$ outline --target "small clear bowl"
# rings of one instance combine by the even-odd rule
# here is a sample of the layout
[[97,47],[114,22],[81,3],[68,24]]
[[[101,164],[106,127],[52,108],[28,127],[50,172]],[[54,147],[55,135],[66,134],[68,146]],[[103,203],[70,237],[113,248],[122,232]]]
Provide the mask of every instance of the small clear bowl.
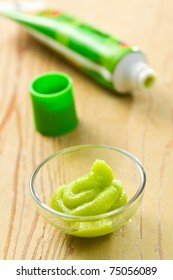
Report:
[[[139,207],[141,203],[144,192],[146,179],[145,172],[140,162],[131,154],[119,148],[103,145],[79,145],[60,150],[51,155],[39,164],[32,174],[30,181],[30,188],[31,194],[39,213],[50,223],[62,232],[75,236],[86,237],[92,237],[104,235],[112,232],[118,229],[126,223],[134,214]],[[60,185],[68,183],[87,173],[96,159],[102,159],[111,167],[114,177],[122,182],[129,201],[118,209],[103,214],[91,216],[75,216],[69,215],[56,211],[50,207],[50,200],[53,193]]]

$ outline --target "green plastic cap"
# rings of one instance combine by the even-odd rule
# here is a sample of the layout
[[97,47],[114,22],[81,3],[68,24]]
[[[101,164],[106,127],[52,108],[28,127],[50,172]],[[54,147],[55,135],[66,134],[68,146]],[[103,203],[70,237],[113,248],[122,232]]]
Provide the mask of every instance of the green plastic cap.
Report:
[[73,83],[71,78],[67,75],[63,73],[57,72],[51,72],[43,74],[37,77],[31,82],[30,87],[30,92],[32,103],[35,127],[37,131],[44,135],[51,136],[61,135],[66,133],[70,131],[75,128],[78,122],[74,102],[72,85]]

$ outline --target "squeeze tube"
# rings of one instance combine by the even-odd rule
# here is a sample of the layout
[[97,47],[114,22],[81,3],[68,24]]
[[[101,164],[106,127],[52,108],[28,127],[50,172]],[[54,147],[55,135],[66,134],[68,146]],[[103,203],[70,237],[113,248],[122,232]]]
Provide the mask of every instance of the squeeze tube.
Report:
[[148,64],[145,56],[138,47],[132,47],[115,37],[107,34],[87,24],[72,16],[50,8],[47,8],[42,1],[19,1],[11,3],[2,3],[0,6],[0,14],[14,20],[19,23],[32,35],[56,51],[64,57],[70,62],[96,81],[107,88],[116,91],[117,93],[124,94],[134,91],[136,89],[143,91],[148,90],[153,84],[155,80],[155,74]]

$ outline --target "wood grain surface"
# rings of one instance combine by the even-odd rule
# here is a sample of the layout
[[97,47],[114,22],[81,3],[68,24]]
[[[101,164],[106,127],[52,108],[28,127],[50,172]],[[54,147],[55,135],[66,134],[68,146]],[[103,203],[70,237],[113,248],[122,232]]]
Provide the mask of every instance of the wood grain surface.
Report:
[[[105,260],[137,259],[158,260],[173,259],[173,130],[173,0],[133,0],[129,1],[107,0],[65,0],[46,1],[58,9],[70,13],[95,26],[124,40],[130,44],[140,46],[147,56],[150,63],[157,73],[157,82],[149,93],[134,92],[129,96],[121,97],[102,88],[62,60],[60,56],[32,38],[17,24],[1,17],[0,22],[0,213],[0,259],[30,260],[39,259],[82,260],[86,259]],[[113,145],[124,149],[134,154],[142,163],[146,171],[147,177],[146,191],[141,207],[131,221],[118,231],[102,237],[89,239],[72,237],[61,233],[48,223],[37,213],[29,191],[29,178],[34,168],[46,157],[57,150],[74,145],[91,143]],[[37,75],[50,70],[61,71],[67,73],[73,78],[75,103],[79,121],[78,127],[71,132],[60,137],[45,137],[35,131],[33,124],[32,111],[28,89],[30,81]]]

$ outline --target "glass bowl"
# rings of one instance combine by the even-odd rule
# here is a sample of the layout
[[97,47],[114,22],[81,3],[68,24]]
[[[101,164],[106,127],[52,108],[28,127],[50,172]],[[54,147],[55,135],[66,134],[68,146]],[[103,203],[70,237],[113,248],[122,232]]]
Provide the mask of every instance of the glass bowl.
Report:
[[[39,164],[32,174],[30,181],[30,191],[38,211],[45,219],[59,230],[69,235],[84,237],[92,237],[104,235],[112,232],[118,229],[126,223],[134,214],[139,207],[144,193],[146,179],[145,172],[140,162],[131,154],[124,150],[112,146],[100,145],[79,145],[60,150],[51,155]],[[88,172],[96,159],[102,159],[111,167],[114,177],[122,182],[128,199],[127,203],[118,209],[103,214],[91,216],[75,216],[69,215],[56,211],[50,207],[51,196],[56,189],[63,184],[67,184]]]

